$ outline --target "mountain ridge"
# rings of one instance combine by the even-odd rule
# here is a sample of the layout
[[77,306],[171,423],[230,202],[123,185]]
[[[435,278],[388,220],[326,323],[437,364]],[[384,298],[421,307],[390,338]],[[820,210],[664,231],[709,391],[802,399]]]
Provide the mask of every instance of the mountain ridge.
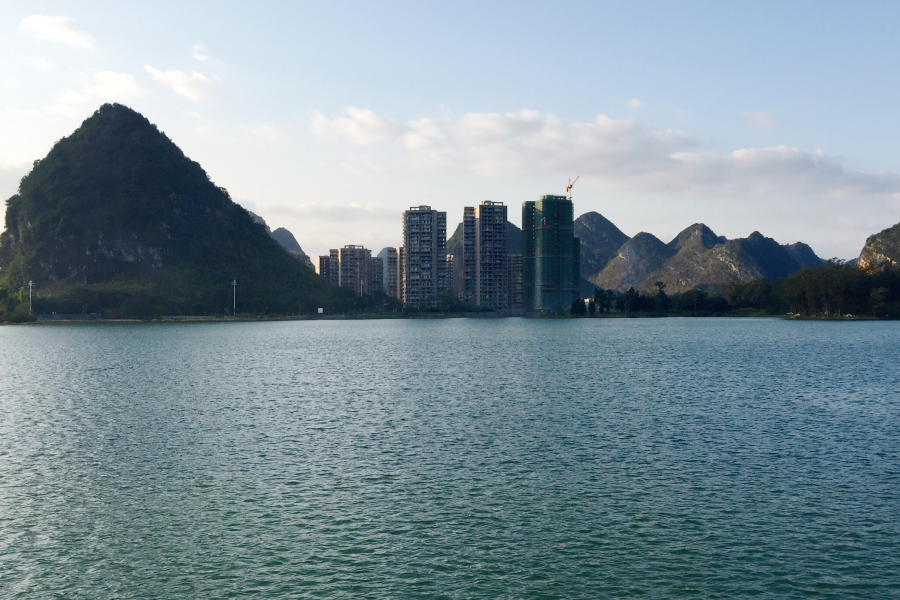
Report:
[[581,257],[582,273],[594,274],[598,273],[616,256],[618,249],[629,240],[629,236],[625,234],[601,214],[593,211],[582,214],[573,222],[575,236],[580,238],[582,249]]
[[[684,292],[693,289],[705,289],[720,290],[733,281],[747,281],[757,279],[775,279],[784,277],[803,268],[810,268],[824,263],[808,245],[799,242],[789,245],[781,245],[757,232],[751,233],[748,237],[729,240],[723,236],[719,236],[703,223],[695,223],[682,231],[667,243],[644,231],[626,241],[597,273],[583,269],[582,275],[590,284],[607,289],[623,291],[633,287],[638,290],[649,291],[656,289],[656,282],[664,283],[669,293]],[[594,250],[583,238],[582,256],[608,252],[608,248]]]

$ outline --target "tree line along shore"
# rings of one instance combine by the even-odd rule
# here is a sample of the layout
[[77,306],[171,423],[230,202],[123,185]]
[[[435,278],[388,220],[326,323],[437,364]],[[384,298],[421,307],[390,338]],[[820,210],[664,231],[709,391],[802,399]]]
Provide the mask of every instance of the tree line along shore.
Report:
[[[668,295],[663,284],[653,293],[631,290],[621,292],[597,288],[587,300],[573,303],[570,309],[545,316],[606,317],[639,316],[779,316],[820,319],[900,319],[900,269],[886,268],[873,272],[867,272],[852,264],[832,260],[821,266],[803,270],[782,279],[732,282],[721,292],[711,292],[697,289]],[[38,314],[79,316],[90,314],[109,319],[124,319],[130,314],[145,319],[185,320],[234,317],[225,310],[188,314],[176,318],[164,316],[171,313],[155,310],[152,302],[145,298],[141,314],[134,315],[135,311],[100,310],[83,302],[94,295],[72,290],[66,302],[32,299],[33,310],[29,310],[28,290],[0,288],[0,322],[17,323],[35,321]],[[236,318],[245,320],[298,318],[403,318],[457,316],[479,317],[512,315],[522,313],[492,313],[464,303],[457,298],[447,297],[436,308],[428,310],[411,310],[383,294],[373,294],[320,315],[315,307],[299,308],[295,311],[238,314]],[[157,309],[170,307],[162,304]]]

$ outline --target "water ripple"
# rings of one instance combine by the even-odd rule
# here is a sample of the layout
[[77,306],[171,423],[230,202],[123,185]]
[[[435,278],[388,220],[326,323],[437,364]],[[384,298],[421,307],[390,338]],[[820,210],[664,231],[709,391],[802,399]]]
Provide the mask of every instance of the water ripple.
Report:
[[0,327],[0,596],[12,598],[315,597],[411,598],[532,597],[899,597],[900,593],[900,326],[895,323],[815,323],[751,319],[554,320],[483,320],[40,326]]

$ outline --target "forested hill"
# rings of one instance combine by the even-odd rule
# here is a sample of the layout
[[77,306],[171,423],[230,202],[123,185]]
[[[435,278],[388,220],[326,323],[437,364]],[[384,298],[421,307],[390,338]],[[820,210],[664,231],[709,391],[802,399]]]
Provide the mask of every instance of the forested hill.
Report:
[[7,200],[6,230],[0,237],[0,287],[19,289],[34,280],[40,311],[78,312],[95,310],[115,314],[207,314],[231,311],[231,280],[238,280],[239,311],[295,313],[300,305],[337,307],[354,301],[350,296],[332,287],[285,251],[245,210],[231,200],[226,190],[211,182],[206,172],[143,116],[120,104],[105,104],[69,136],[60,140],[20,183],[19,193]]

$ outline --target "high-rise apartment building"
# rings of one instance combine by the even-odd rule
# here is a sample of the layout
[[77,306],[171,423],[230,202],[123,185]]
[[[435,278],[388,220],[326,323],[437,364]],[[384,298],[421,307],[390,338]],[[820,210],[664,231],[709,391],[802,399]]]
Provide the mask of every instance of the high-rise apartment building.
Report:
[[398,288],[399,298],[402,302],[405,297],[405,284],[406,278],[405,274],[406,256],[406,252],[404,246],[397,249],[398,253],[399,273],[399,283]]
[[476,219],[474,207],[464,207],[463,224],[463,253],[460,261],[462,269],[460,297],[466,302],[476,305],[476,279],[477,275],[476,256]]
[[380,257],[371,257],[370,260],[369,277],[370,275],[368,291],[370,293],[380,293],[384,292],[384,276],[383,259]]
[[[358,295],[378,293],[385,289],[383,259],[379,257],[372,257],[369,249],[355,245],[347,245],[342,248],[330,250],[329,255],[318,256],[319,274],[334,285],[350,289]],[[396,269],[397,259],[393,263]]]
[[340,253],[338,249],[329,249],[329,273],[328,277],[330,282],[336,286],[340,286]]
[[400,251],[396,248],[386,247],[379,252],[378,257],[381,261],[383,287],[384,291],[388,296],[399,299],[403,299],[400,292],[402,275],[400,261]]
[[361,246],[353,245],[347,245],[338,250],[339,269],[339,285],[352,290],[359,295],[370,293],[370,287],[371,251]]
[[509,309],[513,311],[518,311],[522,310],[522,276],[523,254],[508,254],[508,269]]
[[523,255],[522,275],[523,309],[527,311],[552,311],[558,309],[569,310],[573,301],[580,298],[580,240],[574,236],[574,211],[572,201],[564,196],[545,195],[540,200],[524,202],[522,207]]
[[318,274],[324,278],[335,286],[339,285],[339,266],[337,250],[331,250],[329,255],[320,255],[318,258],[318,263],[319,267]]
[[424,206],[412,207],[404,212],[403,221],[404,250],[403,267],[403,300],[405,304],[418,308],[430,308],[436,306],[439,298],[449,293],[449,279],[447,270],[446,247],[446,212],[440,212]]
[[484,201],[475,207],[465,207],[463,217],[463,259],[459,261],[462,271],[460,289],[456,294],[462,299],[476,305],[498,311],[510,309],[510,286],[507,241],[507,207],[500,202]]
[[477,305],[497,311],[508,310],[509,304],[507,249],[507,207],[500,202],[482,201],[475,209],[475,300]]

